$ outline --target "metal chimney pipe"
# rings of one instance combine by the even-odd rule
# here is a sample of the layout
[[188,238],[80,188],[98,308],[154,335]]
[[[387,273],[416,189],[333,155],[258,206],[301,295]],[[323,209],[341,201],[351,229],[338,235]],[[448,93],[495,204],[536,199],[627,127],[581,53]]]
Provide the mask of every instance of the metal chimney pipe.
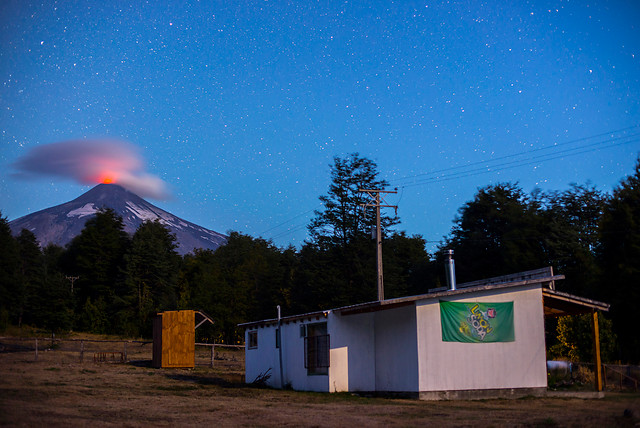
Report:
[[446,276],[447,284],[450,290],[456,290],[456,285],[455,266],[453,256],[454,251],[450,248],[447,252],[447,259],[445,263]]

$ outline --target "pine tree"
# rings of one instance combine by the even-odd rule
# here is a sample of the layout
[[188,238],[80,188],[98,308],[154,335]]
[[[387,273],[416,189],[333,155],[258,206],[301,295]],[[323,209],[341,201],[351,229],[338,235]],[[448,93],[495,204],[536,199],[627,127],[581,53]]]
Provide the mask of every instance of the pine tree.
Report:
[[17,238],[18,250],[20,259],[20,263],[17,286],[15,291],[17,295],[18,311],[18,326],[24,324],[32,324],[37,317],[38,306],[35,301],[44,282],[44,263],[43,256],[38,243],[34,234],[30,231],[23,229]]
[[544,246],[545,234],[539,204],[527,196],[517,184],[505,183],[481,188],[473,200],[465,204],[460,210],[450,237],[439,250],[439,264],[444,258],[443,253],[444,249],[453,249],[455,254],[457,277],[460,282],[469,281],[543,267],[547,261]]
[[74,286],[74,298],[76,302],[76,308],[77,328],[102,333],[112,332],[115,314],[115,302],[124,280],[123,270],[124,264],[124,256],[130,244],[130,238],[124,230],[123,220],[111,209],[105,209],[97,212],[95,216],[87,221],[81,233],[72,240],[65,255],[64,268],[65,274],[79,277]]
[[611,304],[610,316],[613,322],[614,331],[618,336],[622,360],[631,363],[640,363],[640,336],[637,330],[637,306],[640,301],[640,157],[635,165],[635,173],[627,178],[614,190],[612,198],[605,207],[600,228],[600,244],[598,251],[601,270],[600,286],[597,291],[599,298]]
[[135,302],[137,323],[137,327],[140,332],[147,335],[151,332],[151,318],[155,312],[167,310],[175,310],[177,306],[177,289],[178,271],[180,264],[180,257],[176,251],[176,237],[158,220],[153,221],[146,221],[140,225],[131,240],[131,245],[126,257],[126,263],[128,298],[123,301],[126,310],[126,305]]
[[18,280],[19,258],[18,250],[16,241],[11,233],[8,220],[2,216],[0,211],[0,331],[4,330],[11,322],[17,322],[18,314],[16,300],[16,284]]
[[[346,246],[358,238],[365,236],[369,236],[376,221],[374,216],[366,216],[360,204],[368,202],[368,197],[360,192],[360,189],[383,189],[389,184],[384,180],[378,179],[377,163],[369,159],[360,157],[358,153],[354,153],[343,159],[335,156],[334,163],[331,167],[331,182],[328,194],[318,197],[325,207],[322,211],[315,211],[315,216],[308,227],[311,237],[311,242],[320,245],[324,244]],[[381,220],[382,227],[385,232],[392,225],[397,223],[397,219],[382,215]]]
[[[319,198],[324,205],[324,209],[316,212],[308,227],[311,239],[303,247],[300,253],[300,267],[296,275],[295,284],[292,295],[299,310],[315,310],[328,307],[335,307],[375,300],[377,294],[376,279],[376,246],[370,235],[376,223],[375,214],[364,212],[362,205],[369,202],[369,197],[360,189],[384,189],[388,183],[378,178],[378,172],[376,163],[355,153],[343,158],[336,157],[331,168],[331,182],[328,193]],[[398,218],[390,217],[383,212],[381,216],[382,237],[389,235],[391,227],[399,222]],[[406,285],[395,284],[400,292]]]
[[566,279],[558,284],[558,289],[564,291],[592,298],[596,297],[596,281],[599,274],[596,259],[596,250],[598,243],[599,224],[603,214],[603,210],[608,199],[606,195],[589,185],[579,185],[573,184],[570,189],[560,192],[552,192],[546,195],[542,195],[544,229],[545,233],[544,245],[549,265],[553,266],[556,271],[565,275]]
[[49,245],[43,250],[44,268],[44,281],[41,282],[41,288],[37,291],[37,295],[34,300],[34,304],[37,309],[34,315],[37,325],[44,328],[53,333],[68,331],[72,326],[73,316],[71,287],[70,283],[60,269],[60,262],[64,252],[63,248],[53,245]]
[[225,245],[214,251],[198,251],[192,256],[185,257],[185,272],[182,278],[183,284],[188,284],[191,304],[195,308],[202,309],[216,321],[210,329],[214,339],[234,343],[242,338],[242,331],[237,328],[237,324],[248,321],[274,317],[277,305],[281,305],[284,314],[290,309],[292,273],[296,266],[295,253],[292,248],[281,250],[268,241],[235,232],[231,232]]

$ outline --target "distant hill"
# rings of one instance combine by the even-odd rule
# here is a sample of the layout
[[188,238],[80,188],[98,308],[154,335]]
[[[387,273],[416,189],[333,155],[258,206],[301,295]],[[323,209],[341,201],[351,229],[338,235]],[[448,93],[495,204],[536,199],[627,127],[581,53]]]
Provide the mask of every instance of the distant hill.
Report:
[[39,211],[16,219],[9,223],[13,234],[18,235],[22,229],[27,229],[34,233],[39,242],[43,247],[49,244],[64,246],[82,231],[86,221],[94,215],[96,211],[102,208],[110,208],[122,217],[126,233],[133,234],[143,221],[159,219],[176,237],[178,246],[177,251],[182,255],[189,253],[198,248],[214,250],[227,242],[227,236],[189,222],[173,215],[157,207],[118,185],[112,184],[99,184],[76,199],[66,203]]

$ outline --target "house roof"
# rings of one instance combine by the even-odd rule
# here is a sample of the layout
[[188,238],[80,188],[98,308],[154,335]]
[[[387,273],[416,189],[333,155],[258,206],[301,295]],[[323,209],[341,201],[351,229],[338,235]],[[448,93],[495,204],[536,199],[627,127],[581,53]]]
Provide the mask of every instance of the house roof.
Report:
[[[281,317],[281,322],[286,323],[300,321],[305,319],[309,321],[325,319],[332,310],[325,310],[323,311],[317,311],[308,313],[285,317]],[[270,325],[274,325],[278,323],[278,318],[273,318],[269,319],[238,324],[239,327],[249,328],[264,327]]]
[[[379,301],[375,301],[341,307],[336,309],[313,312],[280,318],[282,323],[296,322],[307,319],[311,321],[325,319],[331,311],[344,316],[386,310],[411,305],[420,300],[453,297],[488,290],[505,289],[530,285],[541,284],[543,288],[543,300],[545,316],[558,316],[589,312],[595,310],[608,311],[610,305],[605,303],[561,292],[555,290],[555,281],[565,279],[564,275],[553,275],[552,267],[540,269],[459,284],[455,290],[445,288],[432,289],[429,293]],[[243,323],[237,326],[248,328],[263,327],[270,325],[277,324],[278,320],[276,318]]]
[[[432,290],[430,293],[419,295],[360,304],[340,308],[333,310],[343,315],[347,315],[389,309],[402,306],[413,303],[419,300],[452,297],[480,291],[502,289],[543,283],[550,284],[558,280],[564,279],[563,275],[538,276],[534,277],[520,274],[509,275],[509,276],[490,278],[485,280],[459,284],[455,290],[445,288]],[[519,278],[515,280],[512,278]]]
[[598,310],[601,311],[608,311],[610,307],[609,304],[562,292],[555,290],[542,288],[545,316],[560,316],[587,313]]

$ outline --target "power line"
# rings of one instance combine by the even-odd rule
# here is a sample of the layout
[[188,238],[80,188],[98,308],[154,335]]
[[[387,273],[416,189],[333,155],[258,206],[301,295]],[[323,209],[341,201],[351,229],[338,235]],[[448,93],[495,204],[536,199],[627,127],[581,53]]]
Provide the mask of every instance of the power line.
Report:
[[314,211],[321,206],[323,206],[323,204],[321,203],[312,209],[299,214],[279,224],[268,229],[261,233],[259,235],[263,235],[268,232],[279,227],[289,223],[298,218],[309,213]]
[[[530,150],[510,155],[501,156],[493,159],[472,162],[465,165],[458,166],[439,169],[428,172],[398,178],[392,181],[394,182],[398,182],[423,176],[432,175],[441,172],[447,172],[459,169],[464,169],[473,166],[523,156],[532,153],[548,150],[554,150],[558,148],[584,141],[585,141],[626,131],[631,129],[640,128],[640,125],[634,125],[628,127],[603,133],[577,139],[562,143]],[[630,137],[630,136],[621,136],[613,140]],[[613,141],[609,139],[604,141]],[[632,136],[638,135],[637,133]]]
[[285,231],[271,237],[271,239],[276,239],[296,232],[307,228],[307,224],[306,223],[302,224],[303,223],[293,226]]
[[[558,152],[539,155],[530,158],[500,163],[453,173],[447,174],[442,174],[431,177],[427,177],[408,184],[397,186],[405,188],[436,182],[445,181],[488,173],[549,161],[564,157],[569,157],[600,150],[633,143],[640,141],[640,139],[634,139],[627,141],[623,141],[612,144],[610,143],[620,140],[640,136],[640,133],[592,143],[588,145],[570,149],[566,149]],[[475,162],[464,166],[441,170],[442,172],[451,171],[482,163],[488,164],[493,163],[498,159],[492,160]],[[434,175],[436,171],[419,175]],[[596,147],[594,146],[605,145],[604,147]]]
[[[614,135],[634,129],[640,128],[640,124],[577,139],[510,155],[501,156],[496,158],[472,162],[465,165],[439,169],[428,172],[402,177],[389,182],[396,183],[421,177],[425,178],[406,184],[396,184],[401,191],[401,199],[405,188],[413,187],[426,184],[463,178],[525,166],[549,161],[564,157],[569,157],[637,142],[640,133],[613,137]],[[323,203],[313,208],[297,215],[264,231],[261,235],[290,223],[294,220],[318,209]],[[275,239],[292,234],[306,228],[307,224],[298,223],[270,238]],[[574,144],[599,138],[610,135],[610,138],[571,148],[557,151],[560,148]],[[528,158],[499,163],[495,162],[520,157],[543,151],[556,151],[551,153],[541,154]],[[443,240],[424,241],[430,243],[439,243]],[[477,165],[485,165],[480,168],[469,168]],[[633,139],[626,141],[621,141],[629,138]]]
[[[405,188],[414,187],[420,185],[469,177],[488,173],[501,171],[548,161],[565,157],[569,157],[595,151],[597,149],[589,149],[578,152],[566,154],[557,154],[553,156],[547,155],[546,159],[537,158],[534,160],[530,160],[518,163],[514,165],[508,165],[514,162],[497,165],[494,167],[487,169],[476,169],[460,173],[452,174],[448,176],[436,177],[425,179],[408,185],[400,186]],[[640,141],[640,139],[636,139],[630,141],[614,144],[606,148],[623,145]]]

